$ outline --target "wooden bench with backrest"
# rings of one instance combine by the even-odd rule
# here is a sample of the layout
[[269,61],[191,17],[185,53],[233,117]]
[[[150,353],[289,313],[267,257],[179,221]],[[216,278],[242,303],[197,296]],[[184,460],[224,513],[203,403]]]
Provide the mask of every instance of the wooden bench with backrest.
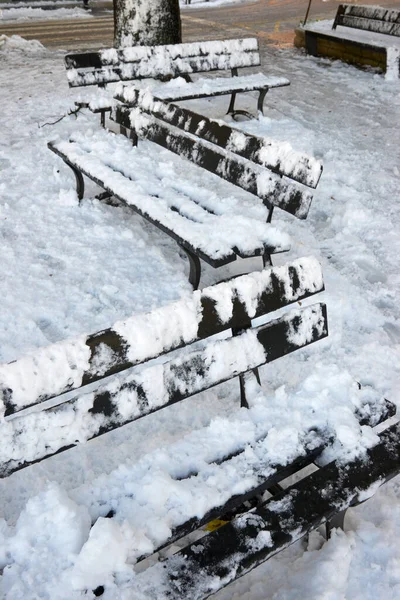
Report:
[[[225,95],[232,95],[227,113],[233,116],[240,114],[251,116],[247,111],[235,110],[235,101],[237,93],[259,91],[257,108],[262,114],[264,99],[269,89],[289,85],[289,80],[280,76],[267,76],[263,74],[238,75],[238,68],[254,67],[261,66],[257,39],[251,38],[230,40],[197,42],[162,46],[139,46],[117,49],[108,49],[92,52],[66,55],[65,60],[68,80],[70,87],[90,86],[94,85],[101,86],[121,81],[138,81],[144,79],[166,80],[179,77],[163,91],[165,100],[176,101]],[[80,106],[89,108],[94,112],[100,112],[103,126],[106,114],[114,103],[110,94],[97,94],[91,99],[76,102]],[[196,81],[190,80],[193,74],[230,70],[233,77],[201,78]],[[163,88],[158,81],[156,89]]]
[[304,44],[308,52],[315,56],[326,56],[332,58],[337,58],[358,65],[365,65],[380,68],[392,79],[400,78],[400,10],[367,5],[339,4],[331,30],[318,23],[308,24],[298,31],[301,40],[304,34]]
[[[115,117],[123,132],[144,137],[202,168],[199,174],[195,168],[195,177],[188,178],[186,164],[178,162],[174,171],[167,176],[161,165],[164,159],[152,147],[147,150],[144,144],[134,149],[128,139],[100,129],[89,136],[78,134],[67,141],[49,143],[49,148],[61,157],[73,170],[76,176],[79,199],[84,195],[83,174],[105,190],[98,198],[108,202],[111,196],[138,213],[176,240],[191,261],[189,279],[194,288],[198,287],[201,274],[200,258],[216,269],[241,257],[262,256],[265,264],[271,264],[271,254],[289,250],[289,236],[280,232],[270,224],[274,207],[278,207],[301,219],[306,218],[312,198],[311,190],[317,186],[322,170],[322,164],[314,158],[292,150],[289,145],[247,134],[178,106],[154,98],[149,91],[122,90],[119,97],[131,105],[117,107]],[[223,186],[224,197],[214,191],[216,179],[203,172],[208,171],[247,192],[241,201],[231,195],[230,186]],[[133,125],[130,118],[137,119]]]
[[[327,406],[320,405],[321,416],[303,397],[292,405],[279,396],[269,413],[269,400],[261,391],[258,368],[328,336],[325,304],[308,304],[306,299],[324,290],[321,268],[314,258],[302,258],[281,267],[274,267],[226,281],[146,314],[136,315],[104,331],[55,344],[0,367],[0,386],[4,418],[0,425],[0,471],[2,477],[62,452],[233,378],[239,377],[241,405],[175,443],[137,459],[137,463],[117,470],[94,481],[92,492],[84,497],[97,532],[110,517],[126,531],[132,543],[131,561],[139,561],[219,517],[225,525],[175,555],[131,579],[137,598],[178,599],[205,598],[322,523],[333,519],[399,471],[400,446],[398,424],[384,430],[366,456],[347,464],[329,463],[286,489],[281,484],[285,478],[316,462],[324,449],[332,446],[336,439],[335,429],[326,419]],[[361,393],[357,402],[337,407],[346,411],[348,424],[375,426],[394,413],[392,404]],[[255,510],[242,514],[244,501],[262,502]],[[293,304],[297,307],[266,321],[266,315]],[[106,590],[100,580],[93,591],[99,597]],[[158,485],[162,491],[162,502],[153,494]],[[264,324],[256,326],[251,321],[263,317]],[[259,499],[268,490],[273,500]],[[130,437],[135,436],[135,425],[131,425]],[[232,522],[228,512],[237,515]]]
[[377,6],[346,4],[339,4],[332,29],[336,29],[339,26],[352,28],[367,31],[400,37],[400,10],[384,8]]

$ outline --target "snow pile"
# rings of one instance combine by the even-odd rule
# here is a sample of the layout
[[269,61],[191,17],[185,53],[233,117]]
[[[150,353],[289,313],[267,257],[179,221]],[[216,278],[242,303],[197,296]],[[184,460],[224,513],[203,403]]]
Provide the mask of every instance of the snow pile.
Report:
[[38,54],[47,52],[46,48],[37,40],[27,40],[17,35],[8,36],[4,35],[0,35],[0,53],[9,52],[19,52],[25,54]]
[[20,22],[44,20],[73,19],[92,18],[92,15],[86,10],[78,7],[70,8],[60,8],[49,10],[41,8],[25,7],[21,8],[5,8],[0,11],[0,22],[11,22],[16,21]]

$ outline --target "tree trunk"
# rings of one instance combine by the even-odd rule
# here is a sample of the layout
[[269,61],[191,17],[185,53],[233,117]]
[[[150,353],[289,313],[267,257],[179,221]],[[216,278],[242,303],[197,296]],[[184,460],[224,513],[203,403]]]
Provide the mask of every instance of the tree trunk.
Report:
[[114,46],[118,48],[139,45],[153,45],[176,44],[182,42],[179,0],[114,0]]

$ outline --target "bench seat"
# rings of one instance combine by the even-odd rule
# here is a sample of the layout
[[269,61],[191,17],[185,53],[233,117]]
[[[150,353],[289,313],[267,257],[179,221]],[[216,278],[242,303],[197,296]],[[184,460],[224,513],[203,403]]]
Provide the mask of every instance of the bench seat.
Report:
[[[274,76],[266,76],[262,74],[245,76],[238,76],[238,68],[255,67],[261,65],[257,39],[252,38],[230,40],[197,42],[162,46],[137,46],[129,48],[109,49],[79,54],[68,54],[65,58],[69,87],[105,86],[110,83],[156,79],[164,81],[174,78],[179,78],[179,83],[167,84],[165,88],[170,95],[170,100],[179,100],[218,96],[230,94],[231,98],[228,111],[234,118],[238,114],[253,117],[247,111],[235,110],[236,93],[255,91],[259,91],[258,111],[262,113],[264,99],[269,89],[289,85],[289,81],[284,77]],[[95,112],[100,112],[103,127],[105,123],[105,114],[113,106],[102,99],[103,107],[95,100],[85,99],[76,103],[81,107],[87,107]],[[192,81],[192,75],[211,71],[231,71],[232,78],[219,77]],[[166,96],[159,96],[166,100]]]
[[[295,46],[305,47],[308,53],[315,56],[324,56],[330,58],[337,58],[355,65],[370,66],[377,68],[386,73],[386,79],[398,79],[400,75],[400,11],[381,9],[373,7],[354,5],[339,5],[337,15],[334,21],[330,20],[310,23],[296,30]],[[365,13],[369,18],[360,16]]]
[[[396,407],[367,388],[360,388],[349,373],[345,374],[330,365],[317,367],[297,390],[279,388],[275,393],[262,391],[259,368],[306,347],[328,337],[326,304],[308,301],[324,290],[321,266],[313,257],[305,257],[287,264],[235,278],[187,295],[175,302],[113,324],[109,329],[52,344],[0,367],[0,408],[4,417],[0,423],[0,478],[127,425],[127,443],[136,437],[135,421],[221,384],[226,385],[207,407],[219,404],[219,415],[207,415],[183,437],[178,435],[172,443],[158,438],[153,450],[138,455],[132,448],[128,461],[69,492],[87,515],[87,525],[73,572],[74,589],[89,597],[116,597],[120,589],[136,600],[202,600],[325,521],[340,524],[342,510],[369,497],[381,484],[400,470],[399,425],[390,426],[379,436],[370,429],[393,415]],[[44,505],[40,521],[33,520],[32,537],[37,535],[53,506]],[[169,559],[154,566],[154,553],[168,546]],[[204,412],[203,396],[197,396],[191,409]],[[118,550],[109,569],[108,554],[117,543]],[[148,429],[149,435],[158,435],[154,423]],[[171,557],[172,551],[189,543],[187,547]],[[297,483],[291,486],[287,478],[293,476]],[[240,379],[235,391],[232,379]],[[132,566],[140,561],[137,573]]]
[[[147,85],[155,97],[168,101],[179,101],[211,97],[236,93],[259,91],[260,95],[258,105],[258,110],[263,113],[263,101],[268,90],[272,88],[287,86],[291,83],[285,77],[269,76],[259,73],[260,74],[238,76],[233,78],[224,77],[212,78],[201,78],[191,83],[180,77],[163,84],[156,83]],[[117,104],[117,100],[110,94],[103,93],[76,100],[76,105],[84,108],[88,108],[93,112],[110,111]],[[123,88],[118,87],[113,93],[119,94]]]
[[[378,444],[367,452],[366,457],[344,464],[333,462],[311,474],[287,489],[279,492],[254,510],[238,517],[217,530],[196,541],[162,563],[158,563],[137,576],[133,582],[134,597],[140,600],[155,597],[159,600],[203,600],[315,529],[340,510],[342,511],[367,499],[384,483],[399,473],[400,460],[400,424],[396,423],[380,434]],[[156,596],[151,595],[157,589]]]
[[178,173],[172,170],[165,157],[133,147],[128,139],[102,130],[93,135],[76,135],[69,140],[50,144],[50,148],[69,164],[80,171],[122,202],[165,231],[181,245],[196,254],[213,267],[221,266],[241,257],[258,256],[263,254],[287,251],[290,245],[288,236],[267,222],[268,210],[260,201],[254,201],[250,196],[239,201],[228,194],[223,197],[202,186],[203,180],[211,178],[195,167],[197,182],[185,183],[179,181]]
[[229,94],[235,92],[235,93],[262,90],[268,90],[272,88],[287,86],[291,83],[285,77],[269,76],[259,73],[258,74],[250,75],[237,76],[233,78],[224,77],[212,78],[200,78],[193,82],[187,82],[182,78],[178,78],[162,85],[159,85],[151,89],[154,96],[160,99],[170,101],[177,101]]

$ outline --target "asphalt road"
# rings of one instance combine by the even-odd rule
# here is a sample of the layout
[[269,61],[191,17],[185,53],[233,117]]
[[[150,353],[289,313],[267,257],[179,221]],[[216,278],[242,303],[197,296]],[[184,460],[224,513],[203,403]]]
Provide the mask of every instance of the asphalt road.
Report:
[[[247,36],[256,36],[264,43],[285,46],[293,45],[294,29],[304,18],[309,0],[259,0],[255,2],[245,2],[234,5],[226,5],[218,7],[195,8],[192,6],[181,10],[183,41],[214,39]],[[0,25],[0,34],[11,35],[16,34],[28,39],[37,39],[48,48],[61,48],[66,50],[108,47],[113,44],[113,23],[112,2],[107,1],[93,3],[90,12],[93,18],[81,19],[46,20],[34,22],[11,22]],[[312,0],[310,19],[334,17],[339,0]],[[380,5],[394,8],[399,7],[399,0],[381,0]],[[376,4],[376,0],[362,0],[362,4]],[[78,7],[84,4],[77,2]]]

